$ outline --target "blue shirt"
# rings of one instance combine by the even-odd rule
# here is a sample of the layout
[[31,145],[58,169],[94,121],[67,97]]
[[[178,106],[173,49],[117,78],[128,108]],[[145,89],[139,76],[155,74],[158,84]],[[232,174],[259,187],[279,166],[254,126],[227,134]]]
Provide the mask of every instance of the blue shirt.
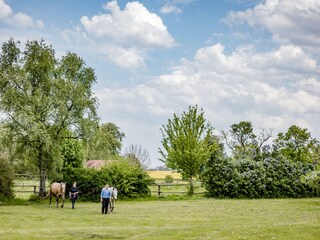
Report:
[[109,189],[103,188],[101,192],[101,198],[110,198],[111,194],[111,191]]

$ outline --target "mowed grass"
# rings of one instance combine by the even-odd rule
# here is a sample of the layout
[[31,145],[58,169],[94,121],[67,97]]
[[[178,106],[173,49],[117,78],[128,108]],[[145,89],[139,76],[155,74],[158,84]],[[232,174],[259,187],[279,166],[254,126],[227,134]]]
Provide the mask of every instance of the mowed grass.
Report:
[[71,209],[71,203],[67,201],[64,209],[47,206],[49,202],[45,204],[18,206],[0,206],[0,239],[149,239],[243,239],[320,239],[320,198],[306,199],[241,200],[223,200],[196,198],[187,200],[169,201],[164,199],[151,201],[117,201],[114,213],[110,215],[101,215],[100,203],[84,203],[78,202],[75,210]]

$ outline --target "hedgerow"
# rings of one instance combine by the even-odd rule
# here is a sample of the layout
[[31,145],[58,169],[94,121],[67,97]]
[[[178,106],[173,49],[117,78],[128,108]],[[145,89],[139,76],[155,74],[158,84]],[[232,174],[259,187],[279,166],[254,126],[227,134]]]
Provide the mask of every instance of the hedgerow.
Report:
[[251,160],[245,159],[237,161],[233,161],[227,158],[212,158],[207,163],[202,177],[207,193],[207,197],[228,198],[273,198],[296,197],[301,197],[318,196],[319,192],[313,191],[312,188],[300,179],[315,168],[309,163],[296,162],[280,159],[268,158],[262,161],[255,162]]

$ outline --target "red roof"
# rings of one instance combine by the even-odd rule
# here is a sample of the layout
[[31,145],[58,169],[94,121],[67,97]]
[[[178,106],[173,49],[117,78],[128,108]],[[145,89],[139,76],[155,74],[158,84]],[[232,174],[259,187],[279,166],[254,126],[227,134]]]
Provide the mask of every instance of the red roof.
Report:
[[102,168],[104,165],[109,164],[113,162],[113,160],[87,160],[85,163],[85,167],[88,168],[97,169],[97,170]]

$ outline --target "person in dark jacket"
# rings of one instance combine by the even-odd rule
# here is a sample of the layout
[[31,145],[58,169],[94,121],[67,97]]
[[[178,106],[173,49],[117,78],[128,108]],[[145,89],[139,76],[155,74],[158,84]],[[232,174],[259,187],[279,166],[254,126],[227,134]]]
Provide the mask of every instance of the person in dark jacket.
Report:
[[76,208],[75,207],[75,203],[78,198],[78,195],[79,191],[76,185],[78,184],[75,182],[74,181],[73,185],[70,190],[69,195],[70,199],[72,202],[72,209]]

